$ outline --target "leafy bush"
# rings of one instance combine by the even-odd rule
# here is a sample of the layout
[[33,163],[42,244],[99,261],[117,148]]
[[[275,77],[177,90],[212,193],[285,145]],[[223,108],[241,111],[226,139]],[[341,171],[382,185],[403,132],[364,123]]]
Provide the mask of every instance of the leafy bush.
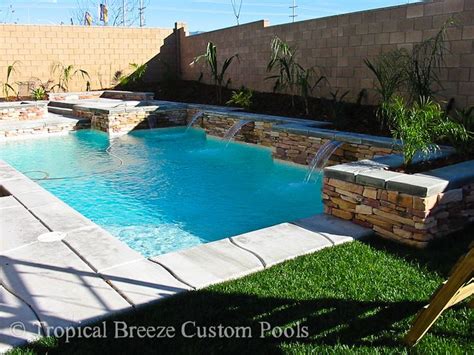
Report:
[[242,87],[240,90],[236,91],[232,91],[232,95],[230,100],[225,104],[229,105],[233,105],[244,108],[244,109],[248,109],[251,107],[252,103],[253,91],[249,89]]
[[421,153],[425,156],[434,151],[439,150],[438,142],[443,139],[448,138],[463,141],[468,140],[468,134],[465,128],[445,115],[439,104],[435,103],[430,98],[424,99],[414,102],[411,107],[407,105],[403,99],[399,97],[395,97],[391,102],[386,105],[386,113],[390,121],[389,122],[393,137],[401,140],[401,148],[406,166],[411,164],[416,154]]
[[[225,75],[228,69],[232,63],[234,59],[239,60],[239,55],[237,54],[225,59],[223,64],[221,68],[219,68],[217,56],[217,49],[216,45],[211,42],[209,42],[205,53],[195,58],[191,65],[195,64],[202,60],[205,60],[208,66],[211,73],[211,76],[214,82],[214,86],[216,87],[216,99],[218,104],[222,104],[222,90],[224,86],[227,87],[230,82],[230,77],[225,82]],[[202,79],[202,72],[201,77]]]
[[32,99],[36,101],[45,100],[47,96],[47,93],[44,87],[41,86],[31,90]]

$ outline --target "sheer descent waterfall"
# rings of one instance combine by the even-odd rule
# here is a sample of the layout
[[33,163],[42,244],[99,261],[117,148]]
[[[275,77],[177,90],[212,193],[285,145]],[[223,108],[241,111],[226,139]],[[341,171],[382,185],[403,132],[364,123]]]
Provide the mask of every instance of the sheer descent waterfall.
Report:
[[312,160],[308,168],[308,172],[305,179],[306,182],[310,182],[311,178],[315,172],[319,173],[323,170],[327,163],[329,159],[338,147],[339,147],[344,143],[337,141],[330,141],[322,145]]

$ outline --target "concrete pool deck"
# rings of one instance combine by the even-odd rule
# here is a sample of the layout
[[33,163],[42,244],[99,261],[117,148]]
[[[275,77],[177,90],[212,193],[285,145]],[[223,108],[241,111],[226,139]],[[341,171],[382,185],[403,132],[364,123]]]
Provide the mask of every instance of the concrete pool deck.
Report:
[[31,180],[4,162],[0,162],[0,352],[36,339],[55,327],[81,326],[111,315],[138,307],[184,291],[201,288],[256,272],[281,262],[371,234],[371,230],[323,214],[291,223],[285,223],[184,250],[157,256],[147,259],[89,220]]

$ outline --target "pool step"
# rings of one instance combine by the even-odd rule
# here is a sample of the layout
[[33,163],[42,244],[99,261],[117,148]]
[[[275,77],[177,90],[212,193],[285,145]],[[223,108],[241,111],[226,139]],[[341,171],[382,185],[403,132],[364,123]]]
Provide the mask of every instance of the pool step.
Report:
[[48,112],[58,114],[64,116],[71,117],[75,117],[72,109],[68,108],[59,107],[49,106],[48,108]]
[[48,105],[48,107],[55,107],[60,108],[73,109],[73,107],[77,104],[76,102],[60,101],[50,101]]

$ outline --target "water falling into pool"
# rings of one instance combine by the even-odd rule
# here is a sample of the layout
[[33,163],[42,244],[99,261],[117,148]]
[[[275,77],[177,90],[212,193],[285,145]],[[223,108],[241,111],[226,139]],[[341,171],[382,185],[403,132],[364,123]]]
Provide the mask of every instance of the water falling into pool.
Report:
[[233,140],[235,136],[243,127],[249,123],[254,122],[251,120],[240,120],[234,124],[226,133],[223,138],[226,142],[227,145]]
[[305,178],[305,182],[309,182],[315,172],[318,173],[317,177],[321,176],[322,171],[326,165],[328,160],[332,155],[343,143],[338,141],[330,141],[322,145],[312,160],[308,168],[308,172]]
[[200,111],[193,115],[190,121],[187,126],[186,131],[186,132],[191,128],[192,128],[194,124],[195,124],[197,120],[204,116],[204,112]]

